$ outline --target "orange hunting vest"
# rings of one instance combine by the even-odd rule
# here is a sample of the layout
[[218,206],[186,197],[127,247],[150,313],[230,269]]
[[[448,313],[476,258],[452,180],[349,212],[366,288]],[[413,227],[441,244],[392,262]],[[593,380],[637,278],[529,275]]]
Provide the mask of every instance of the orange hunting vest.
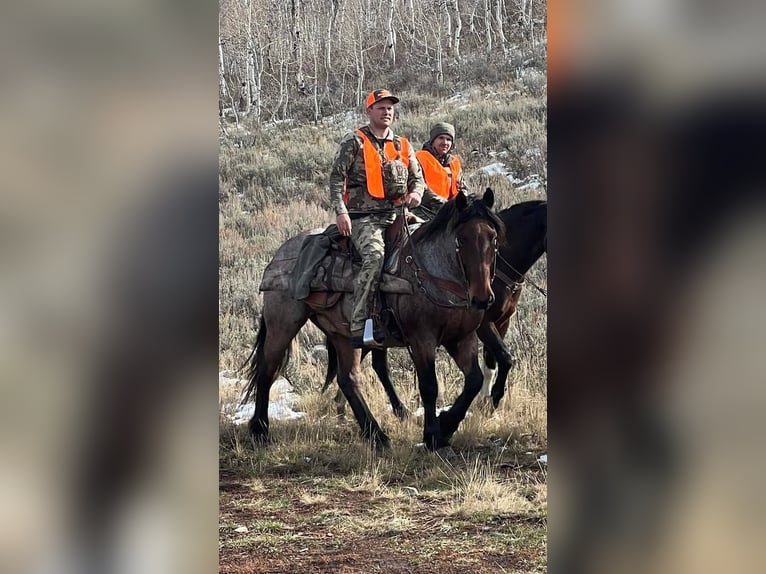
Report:
[[448,200],[455,197],[458,193],[458,189],[457,184],[459,180],[461,171],[461,164],[459,159],[454,156],[449,165],[452,175],[451,183],[448,170],[427,150],[419,150],[415,154],[423,169],[425,182],[428,188],[443,198]]
[[[382,166],[382,159],[378,148],[370,140],[364,132],[359,129],[355,131],[361,136],[363,143],[364,162],[365,168],[368,194],[377,199],[384,199],[385,195],[383,187]],[[401,136],[397,136],[401,144],[401,152],[397,151],[395,144],[390,140],[386,140],[384,144],[384,153],[389,160],[399,159],[409,168],[409,143],[407,139]]]

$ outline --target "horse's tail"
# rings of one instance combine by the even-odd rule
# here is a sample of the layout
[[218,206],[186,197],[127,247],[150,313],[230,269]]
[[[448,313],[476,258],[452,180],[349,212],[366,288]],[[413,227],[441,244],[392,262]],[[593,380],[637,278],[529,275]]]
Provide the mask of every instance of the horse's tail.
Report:
[[[267,335],[267,329],[265,321],[261,316],[258,329],[258,333],[255,344],[247,360],[243,366],[248,383],[245,389],[245,394],[240,404],[242,405],[247,403],[255,390],[260,379],[262,378],[265,367],[264,354],[264,345]],[[289,346],[278,372],[284,368],[289,360],[291,353],[291,349]]]
[[331,383],[336,377],[338,372],[337,351],[330,339],[326,335],[325,340],[326,347],[328,354],[328,362],[325,381],[321,391],[323,393],[327,390]]

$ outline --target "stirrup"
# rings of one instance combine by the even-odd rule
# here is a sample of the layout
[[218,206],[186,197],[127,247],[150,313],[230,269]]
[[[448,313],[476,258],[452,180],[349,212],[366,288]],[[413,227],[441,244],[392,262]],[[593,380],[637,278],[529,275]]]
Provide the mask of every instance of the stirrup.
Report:
[[368,318],[365,322],[364,330],[362,336],[352,337],[351,341],[354,348],[384,348],[382,344],[385,339],[385,333],[381,330],[376,330],[375,331],[372,318]]

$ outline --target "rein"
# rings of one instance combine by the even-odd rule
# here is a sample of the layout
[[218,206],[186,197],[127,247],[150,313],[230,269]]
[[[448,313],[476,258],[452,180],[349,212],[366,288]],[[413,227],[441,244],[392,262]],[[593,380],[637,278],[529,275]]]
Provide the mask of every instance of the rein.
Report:
[[520,280],[516,281],[511,279],[501,271],[496,271],[495,274],[498,278],[509,286],[513,288],[514,291],[518,290],[526,281],[544,296],[547,297],[547,291],[538,285],[523,273],[519,272],[518,270],[499,254],[495,255],[499,260],[510,268],[515,273],[520,276]]
[[[460,252],[460,248],[457,237],[455,239],[457,257],[463,277],[463,283],[462,285],[456,281],[435,276],[424,270],[417,262],[414,242],[405,218],[405,229],[409,240],[410,252],[405,258],[405,262],[413,266],[418,289],[433,304],[441,307],[452,308],[463,308],[467,309],[471,307],[470,298],[468,294],[468,282],[465,272],[465,266]],[[440,288],[451,292],[461,297],[462,302],[458,303],[449,302],[445,303],[437,300],[427,289],[424,283],[424,280],[432,283]],[[496,267],[497,249],[495,249],[495,258],[492,265],[492,278],[494,279]],[[404,210],[405,207],[402,203],[402,217],[405,217]]]

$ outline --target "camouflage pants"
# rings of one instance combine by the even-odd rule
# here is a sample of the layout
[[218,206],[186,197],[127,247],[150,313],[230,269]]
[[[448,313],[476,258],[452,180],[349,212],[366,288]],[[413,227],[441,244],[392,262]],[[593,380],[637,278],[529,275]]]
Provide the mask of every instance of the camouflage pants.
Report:
[[354,304],[350,327],[352,332],[362,330],[365,322],[370,316],[379,284],[384,262],[384,247],[385,231],[393,222],[396,215],[392,214],[374,214],[352,221],[352,241],[363,261],[359,272],[355,279],[354,292]]

